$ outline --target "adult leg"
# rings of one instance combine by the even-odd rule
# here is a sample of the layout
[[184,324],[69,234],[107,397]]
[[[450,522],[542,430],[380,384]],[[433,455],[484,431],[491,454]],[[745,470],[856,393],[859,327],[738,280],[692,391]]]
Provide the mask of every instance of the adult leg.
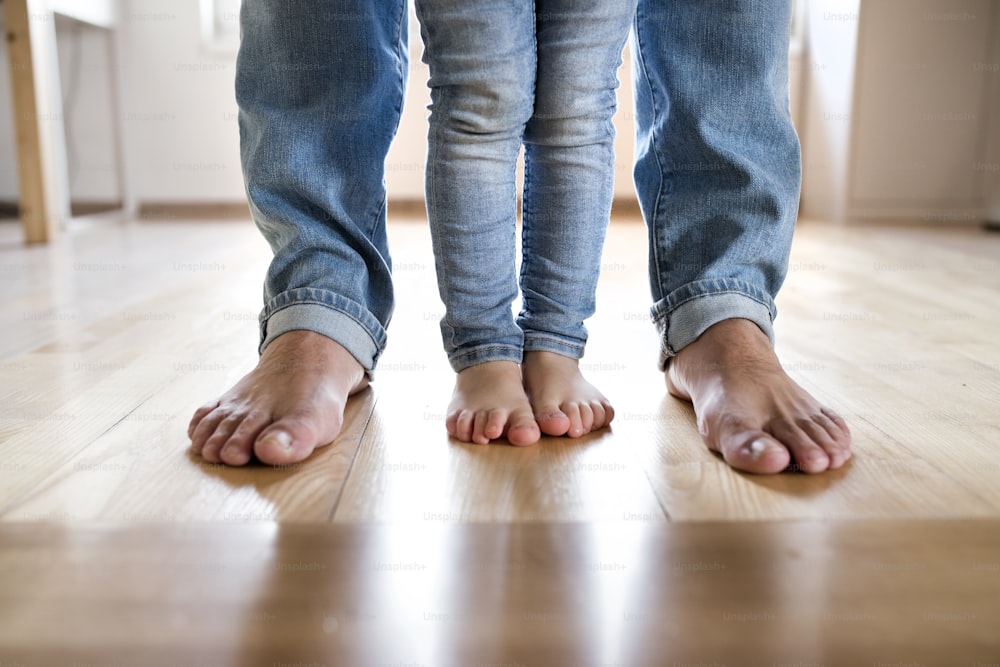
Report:
[[430,68],[431,105],[426,191],[440,295],[447,309],[440,325],[445,349],[458,376],[446,423],[449,433],[460,440],[484,444],[505,435],[512,444],[534,444],[540,435],[522,385],[519,364],[522,358],[523,335],[510,310],[517,293],[515,270],[516,232],[515,166],[525,125],[532,112],[535,64],[533,0],[416,0],[425,47],[424,58]]
[[704,440],[734,468],[761,473],[780,472],[793,460],[800,470],[813,473],[841,466],[850,456],[848,428],[841,418],[821,405],[785,374],[772,350],[774,298],[784,278],[797,209],[800,180],[799,144],[788,111],[787,55],[790,15],[790,0],[639,0],[636,24],[637,190],[650,233],[650,279],[655,302],[651,313],[662,339],[661,361],[672,394],[692,401]]
[[264,285],[259,366],[220,399],[198,409],[189,428],[193,450],[207,460],[242,466],[255,454],[264,462],[282,464],[300,460],[335,438],[340,429],[347,395],[364,387],[383,348],[393,303],[385,223],[384,159],[400,118],[407,65],[405,1],[401,0],[244,0],[241,11],[242,41],[237,63],[236,85],[244,177],[253,219],[275,252]]
[[523,305],[518,321],[525,333],[523,376],[541,430],[547,434],[579,436],[610,423],[614,413],[607,399],[581,376],[578,365],[588,335],[583,322],[593,314],[602,248],[613,195],[614,157],[614,132],[612,118],[616,109],[617,71],[636,3],[599,0],[540,0],[536,3],[538,56],[534,114],[526,126],[521,282]]

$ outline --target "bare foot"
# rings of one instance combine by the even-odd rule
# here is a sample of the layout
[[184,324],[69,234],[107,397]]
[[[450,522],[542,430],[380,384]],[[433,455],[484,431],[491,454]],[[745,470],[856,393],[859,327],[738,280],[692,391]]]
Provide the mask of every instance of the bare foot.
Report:
[[849,429],[843,419],[831,410],[821,405],[784,372],[765,335],[750,320],[730,319],[714,325],[670,360],[666,376],[668,390],[675,396],[693,402],[699,429],[710,449],[720,452],[731,467],[744,471],[764,474],[781,472],[794,461],[797,468],[810,474],[841,467],[851,457]]
[[291,331],[278,337],[268,345],[255,368],[217,401],[204,405],[195,412],[188,429],[192,451],[209,462],[239,466],[247,464],[254,454],[262,462],[273,465],[285,465],[306,459],[316,448],[331,443],[341,431],[346,397],[368,386],[364,369],[347,350],[327,337],[308,331]]
[[460,441],[482,444],[504,437],[513,445],[525,446],[534,444],[540,439],[540,432],[527,397],[524,392],[520,367],[516,363],[507,361],[494,361],[468,367],[457,374],[455,390],[447,414],[446,425],[448,433]]
[[614,410],[607,398],[582,377],[577,360],[550,352],[534,351],[525,353],[522,368],[525,389],[533,407],[535,419],[543,433],[548,435],[578,437],[610,424],[614,416]]

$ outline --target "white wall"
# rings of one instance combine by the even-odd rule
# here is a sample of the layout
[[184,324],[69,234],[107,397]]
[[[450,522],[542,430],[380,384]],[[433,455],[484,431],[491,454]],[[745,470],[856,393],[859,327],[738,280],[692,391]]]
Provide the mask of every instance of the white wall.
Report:
[[201,42],[199,6],[195,0],[124,0],[123,49],[122,59],[125,105],[123,122],[129,141],[134,188],[139,202],[214,202],[243,200],[243,187],[239,159],[234,86],[235,53],[215,54],[204,48]]
[[[67,144],[77,159],[71,176],[74,201],[107,201],[119,198],[111,121],[121,121],[128,141],[129,174],[138,202],[239,202],[244,198],[239,162],[234,81],[235,51],[212,51],[201,43],[197,0],[121,0],[121,58],[124,107],[121,118],[109,115],[108,36],[99,29],[84,27],[64,19],[57,23],[63,94],[70,92],[74,74],[80,83],[68,109]],[[427,67],[420,61],[421,49],[418,26],[411,10],[410,79],[401,127],[386,163],[389,194],[396,198],[422,198],[426,145]],[[632,169],[634,138],[631,68],[627,52],[620,72],[619,109],[616,119],[616,196],[633,198]],[[0,200],[17,200],[17,189],[10,104],[0,104]],[[795,115],[799,109],[799,64],[792,59],[792,104]],[[0,83],[5,96],[9,90],[5,50],[0,52]],[[832,5],[846,3],[822,0]]]
[[859,22],[860,0],[810,0],[807,4],[806,48],[808,55],[804,72],[803,118],[799,129],[803,150],[802,209],[807,216],[841,219],[846,215],[848,168],[856,45]]
[[[200,43],[198,3],[194,0],[122,0],[120,73],[124,92],[123,109],[119,115],[113,111],[109,54],[114,41],[107,31],[61,18],[56,22],[72,199],[76,201],[114,201],[119,199],[114,124],[121,124],[129,141],[130,177],[139,202],[181,201],[186,202],[242,201],[243,189],[239,163],[233,84],[235,53],[218,55],[205,50]],[[0,200],[17,200],[17,181],[6,49],[0,51],[0,80],[4,103],[0,104]]]
[[[77,91],[68,101],[67,144],[78,158],[71,171],[73,201],[105,201],[119,199],[111,120],[121,120],[129,143],[130,175],[139,202],[198,202],[243,201],[244,194],[239,162],[234,88],[235,52],[208,50],[200,41],[198,3],[194,0],[122,0],[122,80],[125,106],[121,119],[110,117],[110,81],[107,58],[108,35],[99,29],[60,19],[57,28],[63,95]],[[417,22],[411,11],[410,81],[399,132],[386,162],[389,195],[399,198],[422,198],[426,145],[427,67],[419,60],[422,49]],[[620,73],[622,81],[616,173],[617,192],[631,196],[632,126],[631,77],[627,62]],[[17,200],[17,182],[10,103],[0,104],[0,200]],[[5,49],[0,52],[0,85],[5,101],[10,91]]]
[[860,220],[895,218],[931,221],[979,222],[992,195],[996,199],[1000,118],[1000,58],[996,44],[1000,29],[1000,0],[810,0],[809,59],[804,147],[803,211],[810,217]]
[[955,218],[979,219],[984,181],[981,167],[989,112],[990,79],[997,78],[987,67],[993,67],[991,0],[884,0],[863,3],[863,19],[860,31],[857,75],[850,194],[852,210],[862,215],[870,211],[909,217],[938,216],[950,210]]

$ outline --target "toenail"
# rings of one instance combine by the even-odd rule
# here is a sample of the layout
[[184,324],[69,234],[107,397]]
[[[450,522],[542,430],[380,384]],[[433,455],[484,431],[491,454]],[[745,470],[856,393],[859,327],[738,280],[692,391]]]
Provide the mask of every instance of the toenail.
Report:
[[772,447],[771,443],[764,439],[758,439],[751,442],[750,448],[751,458],[756,461],[760,459],[766,451]]
[[286,431],[278,431],[267,435],[264,443],[277,447],[289,453],[292,449],[292,438]]

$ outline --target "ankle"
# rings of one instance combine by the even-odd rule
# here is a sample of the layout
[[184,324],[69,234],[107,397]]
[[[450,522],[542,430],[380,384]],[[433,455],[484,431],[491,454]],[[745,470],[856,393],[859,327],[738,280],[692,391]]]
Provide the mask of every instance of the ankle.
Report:
[[579,368],[579,360],[571,357],[548,351],[526,351],[522,362],[524,366],[538,366],[568,368]]

